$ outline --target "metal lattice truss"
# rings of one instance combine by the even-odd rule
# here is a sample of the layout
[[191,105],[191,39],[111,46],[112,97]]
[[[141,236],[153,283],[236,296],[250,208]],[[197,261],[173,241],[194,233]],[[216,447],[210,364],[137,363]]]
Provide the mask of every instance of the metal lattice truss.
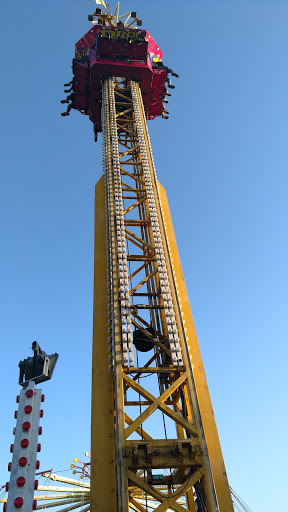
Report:
[[[169,509],[179,512],[189,509],[193,512],[197,502],[198,510],[217,510],[208,457],[201,424],[186,337],[168,243],[161,202],[161,191],[156,176],[139,83],[132,81],[108,78],[102,84],[103,171],[105,182],[106,232],[108,319],[108,348],[109,370],[114,378],[115,448],[117,459],[117,476],[121,493],[119,511],[131,509],[141,512],[147,511],[146,502],[153,503],[153,508],[159,512],[164,512]],[[150,423],[159,411],[173,429],[174,434],[157,439],[144,422]],[[133,333],[136,329],[152,344],[149,356],[136,351],[133,342]],[[160,481],[156,481],[155,472],[158,468],[164,470]]]
[[[144,132],[141,116],[142,99],[138,84],[131,82],[130,92],[129,96],[125,95],[125,89],[120,87],[116,89],[112,80],[105,81],[102,106],[103,148],[103,167],[106,189],[108,276],[108,294],[109,342],[112,341],[113,321],[113,292],[112,283],[119,279],[120,291],[120,322],[122,326],[122,337],[123,367],[134,366],[132,330],[132,325],[141,331],[163,351],[175,367],[181,366],[183,361],[170,284],[168,277],[162,237],[159,222],[159,204],[157,209],[155,195],[157,185],[149,139]],[[138,312],[143,306],[150,310],[151,323],[143,319]],[[138,306],[135,302],[138,297],[144,297],[149,300],[146,304]],[[145,327],[153,327],[153,331],[157,332],[158,338],[152,335]],[[129,201],[130,205],[125,207],[124,200]],[[116,240],[110,236],[116,231]],[[151,176],[151,165],[154,172]],[[132,280],[137,282],[131,286]]]

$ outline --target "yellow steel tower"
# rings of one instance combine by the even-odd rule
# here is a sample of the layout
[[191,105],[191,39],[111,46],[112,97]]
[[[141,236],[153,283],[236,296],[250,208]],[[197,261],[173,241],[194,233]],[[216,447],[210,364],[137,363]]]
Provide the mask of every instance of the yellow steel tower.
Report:
[[145,512],[153,509],[158,512],[175,511],[226,512],[234,511],[206,379],[178,253],[165,191],[157,180],[139,83],[126,79],[107,77],[102,82],[103,175],[95,188],[95,252],[92,414],[91,479],[91,510],[97,512]]
[[95,136],[102,130],[103,150],[103,176],[95,187],[95,262],[92,396],[91,495],[91,512],[145,512],[149,510],[184,512],[231,512],[233,507],[207,384],[181,267],[165,192],[157,180],[146,121],[146,117],[165,116],[166,87],[173,87],[167,73],[176,74],[163,64],[161,50],[148,32],[138,28],[142,23],[133,11],[119,17],[119,1],[113,16],[104,0],[95,0],[100,7],[88,18],[94,26],[76,44],[71,93],[62,103],[71,101],[63,115],[68,115],[73,107],[93,120]]
[[[55,482],[65,483],[66,487],[40,485],[35,481],[35,489],[46,494],[33,497],[45,504],[34,505],[38,510],[53,507],[65,512],[80,508],[82,512],[233,512],[233,506],[206,379],[182,271],[165,191],[157,180],[146,120],[165,113],[166,83],[173,88],[166,73],[173,72],[161,62],[162,52],[148,32],[131,27],[142,24],[132,12],[119,17],[119,2],[112,17],[105,0],[95,0],[100,7],[89,18],[94,27],[76,44],[76,54],[73,60],[73,79],[68,85],[70,94],[62,103],[69,103],[65,115],[73,108],[89,115],[94,124],[95,139],[102,130],[103,158],[103,175],[95,188],[95,246],[91,448],[91,484],[82,480],[89,477],[89,464],[74,459],[74,474],[79,473],[78,462],[82,464],[80,480],[74,480],[49,471],[39,474]],[[22,488],[26,480],[14,477],[13,485]],[[93,21],[98,15],[98,24]],[[0,500],[6,505],[6,498]]]

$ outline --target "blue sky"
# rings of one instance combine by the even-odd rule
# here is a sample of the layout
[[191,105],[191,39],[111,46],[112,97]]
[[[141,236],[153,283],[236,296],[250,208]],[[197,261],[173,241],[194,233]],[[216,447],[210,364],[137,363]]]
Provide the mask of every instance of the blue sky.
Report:
[[[148,122],[158,177],[167,191],[177,240],[213,404],[230,484],[255,512],[286,512],[287,408],[287,129],[288,110],[287,33],[288,3],[280,0],[197,0],[178,2],[120,2],[121,12],[135,9],[164,52],[164,62],[181,74],[169,105],[170,119]],[[18,361],[27,355],[34,338],[49,352],[59,351],[60,359],[52,381],[42,386],[45,393],[41,462],[41,468],[66,469],[75,456],[81,457],[90,445],[90,395],[93,275],[93,207],[94,185],[101,175],[101,144],[93,142],[92,123],[75,111],[68,119],[60,117],[63,83],[70,80],[74,43],[90,28],[86,17],[95,7],[93,0],[32,0],[24,3],[16,0],[1,6],[2,79],[1,84],[1,261],[1,364],[0,487],[8,478],[7,468],[18,389]]]

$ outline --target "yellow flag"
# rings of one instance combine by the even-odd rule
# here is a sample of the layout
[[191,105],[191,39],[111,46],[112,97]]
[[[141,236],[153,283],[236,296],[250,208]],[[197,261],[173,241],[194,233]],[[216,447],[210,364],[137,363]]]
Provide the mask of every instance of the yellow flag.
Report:
[[103,5],[106,9],[106,4],[104,0],[95,0],[96,3],[100,5]]

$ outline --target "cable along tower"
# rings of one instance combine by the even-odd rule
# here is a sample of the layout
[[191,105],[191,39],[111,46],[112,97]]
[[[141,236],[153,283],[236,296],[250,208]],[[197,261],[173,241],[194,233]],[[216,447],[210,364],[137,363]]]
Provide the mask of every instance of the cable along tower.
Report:
[[102,155],[103,175],[95,187],[95,248],[92,386],[91,469],[90,510],[104,512],[145,512],[152,509],[158,512],[175,511],[225,512],[234,511],[202,361],[182,272],[165,191],[157,179],[146,120],[161,116],[167,120],[169,113],[166,109],[170,89],[174,88],[170,76],[179,76],[164,64],[162,51],[149,33],[141,28],[142,23],[135,11],[119,16],[119,2],[113,15],[103,0],[95,0],[99,6],[88,18],[93,26],[76,44],[73,62],[73,79],[68,85],[65,117],[75,108],[93,121],[95,138],[102,132]]

